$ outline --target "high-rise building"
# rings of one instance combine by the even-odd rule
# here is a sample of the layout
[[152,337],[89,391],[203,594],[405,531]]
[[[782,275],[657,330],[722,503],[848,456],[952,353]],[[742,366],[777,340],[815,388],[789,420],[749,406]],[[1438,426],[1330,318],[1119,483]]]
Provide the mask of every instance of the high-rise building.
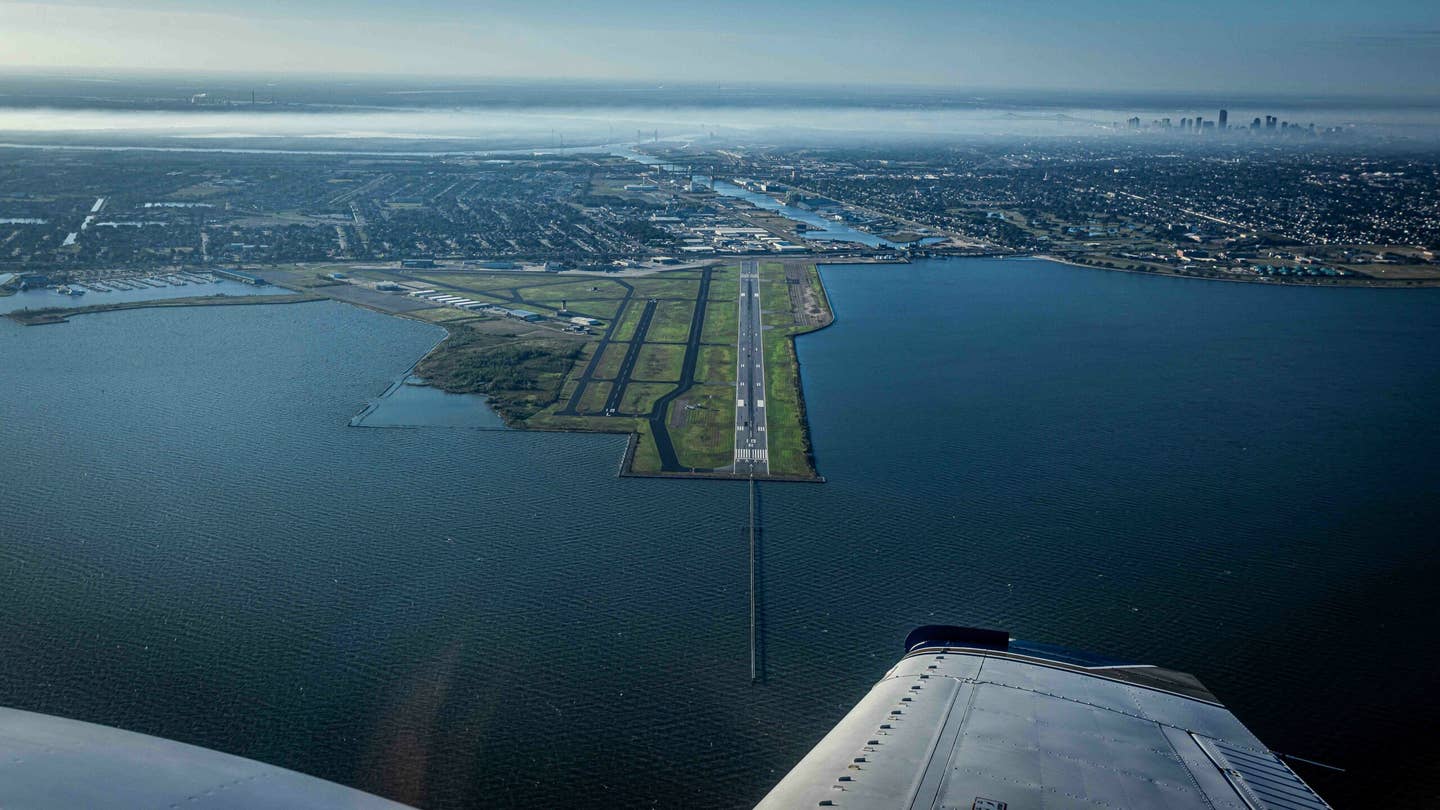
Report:
[[1259,131],[1261,128],[1261,118],[1257,117],[1252,120],[1249,128],[1253,131]]
[[1222,130],[1227,129],[1228,125],[1228,110],[1224,109],[1220,109],[1218,119],[1218,128]]
[[1278,121],[1277,117],[1270,115],[1265,115],[1265,128],[1268,130],[1274,130]]

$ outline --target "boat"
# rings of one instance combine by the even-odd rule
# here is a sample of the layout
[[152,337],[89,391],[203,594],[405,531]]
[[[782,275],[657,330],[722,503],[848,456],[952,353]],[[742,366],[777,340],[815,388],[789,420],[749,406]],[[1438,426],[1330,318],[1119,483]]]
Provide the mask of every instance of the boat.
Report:
[[60,285],[56,290],[59,294],[73,296],[79,296],[85,293],[83,289],[71,287],[67,285]]

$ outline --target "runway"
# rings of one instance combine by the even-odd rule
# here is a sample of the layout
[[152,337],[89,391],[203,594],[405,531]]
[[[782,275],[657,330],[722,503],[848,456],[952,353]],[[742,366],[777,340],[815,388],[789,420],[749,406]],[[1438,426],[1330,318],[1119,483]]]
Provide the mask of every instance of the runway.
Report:
[[760,273],[758,260],[747,260],[742,263],[738,301],[738,316],[735,443],[734,468],[736,474],[768,475],[768,440],[766,422],[762,316],[759,284]]

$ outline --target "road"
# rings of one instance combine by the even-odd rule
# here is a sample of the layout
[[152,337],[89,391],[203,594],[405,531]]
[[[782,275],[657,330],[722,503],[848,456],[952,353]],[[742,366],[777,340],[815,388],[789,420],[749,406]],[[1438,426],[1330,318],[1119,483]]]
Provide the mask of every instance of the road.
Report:
[[762,316],[760,293],[760,273],[758,260],[747,260],[742,263],[738,304],[738,317],[735,444],[734,467],[736,474],[768,475],[768,440],[766,422]]

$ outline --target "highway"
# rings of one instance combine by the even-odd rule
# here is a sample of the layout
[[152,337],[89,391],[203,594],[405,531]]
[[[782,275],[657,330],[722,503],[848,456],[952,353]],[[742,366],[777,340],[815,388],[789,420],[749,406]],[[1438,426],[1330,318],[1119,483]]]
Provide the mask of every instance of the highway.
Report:
[[768,440],[766,424],[764,368],[759,262],[754,260],[747,260],[742,263],[738,301],[738,317],[735,444],[734,469],[736,474],[768,475]]

